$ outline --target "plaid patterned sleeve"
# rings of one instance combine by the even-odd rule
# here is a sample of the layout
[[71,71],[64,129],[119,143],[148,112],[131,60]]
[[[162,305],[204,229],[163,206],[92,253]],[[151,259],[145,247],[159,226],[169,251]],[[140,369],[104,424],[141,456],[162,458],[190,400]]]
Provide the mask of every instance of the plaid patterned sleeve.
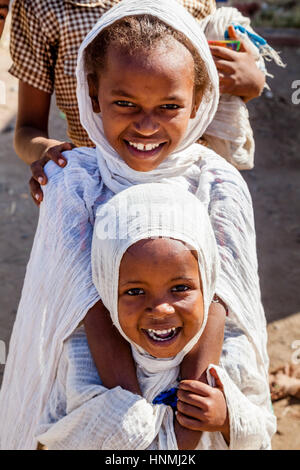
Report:
[[180,0],[180,1],[183,5],[196,19],[200,20],[211,14],[215,11],[216,7],[216,1],[214,0]]
[[[13,64],[9,71],[13,75],[30,85],[43,91],[51,94],[54,89],[54,79],[55,57],[56,56],[55,45],[51,44],[48,37],[56,37],[53,29],[55,26],[55,20],[47,21],[45,15],[43,22],[40,21],[41,13],[40,3],[33,0],[15,0],[12,7],[12,18],[11,29],[10,50]],[[46,32],[50,34],[45,34],[46,29],[50,27]]]

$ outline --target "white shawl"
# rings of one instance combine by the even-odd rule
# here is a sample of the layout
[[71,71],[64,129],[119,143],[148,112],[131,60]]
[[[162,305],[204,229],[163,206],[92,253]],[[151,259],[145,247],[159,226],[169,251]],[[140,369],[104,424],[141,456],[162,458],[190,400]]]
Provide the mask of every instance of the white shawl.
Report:
[[[113,322],[119,331],[131,345],[133,356],[138,367],[138,377],[143,396],[150,404],[158,394],[169,389],[176,384],[179,374],[179,367],[184,357],[198,341],[206,325],[209,307],[215,291],[219,261],[216,242],[207,211],[204,205],[194,196],[189,192],[177,185],[164,185],[160,183],[153,183],[133,186],[115,196],[107,203],[99,208],[97,212],[92,248],[92,263],[93,281],[105,306],[109,310]],[[200,330],[189,342],[182,351],[172,358],[166,359],[155,358],[150,355],[138,345],[132,342],[123,331],[119,322],[118,311],[118,286],[120,262],[124,254],[129,247],[140,240],[153,237],[167,237],[183,241],[187,246],[197,250],[199,270],[202,284],[204,311],[204,318]],[[156,414],[155,433],[161,441],[168,442],[167,449],[177,449],[176,440],[174,444],[173,413],[170,407],[161,406],[155,409]],[[107,230],[107,224],[112,225],[115,230]]]
[[[81,123],[96,146],[97,158],[103,182],[115,193],[133,184],[145,183],[182,176],[189,171],[191,166],[198,158],[192,146],[202,135],[214,117],[219,102],[218,74],[205,37],[197,22],[184,7],[173,0],[139,0],[126,0],[118,4],[106,13],[85,38],[79,50],[76,73],[77,77],[77,98],[79,107]],[[124,16],[125,12],[129,15],[150,14],[155,15],[172,27],[184,33],[199,52],[206,66],[210,84],[205,91],[195,118],[190,120],[187,132],[179,147],[153,171],[141,173],[130,168],[110,145],[106,139],[104,134],[101,114],[94,113],[91,104],[83,56],[85,49],[102,30]]]
[[[247,107],[243,100],[240,97],[227,94],[221,94],[218,109],[213,120],[206,130],[204,136],[205,139],[213,150],[224,158],[238,169],[243,170],[252,169],[254,165],[255,144]],[[255,33],[250,24],[250,19],[242,15],[236,8],[223,7],[218,9],[212,14],[203,19],[200,23],[207,40],[224,40],[224,35],[227,30],[229,25],[236,25],[244,27],[249,33]],[[277,52],[267,44],[259,49],[254,45],[247,35],[237,31],[238,36],[247,44],[255,60],[257,65],[266,75],[271,76],[266,70],[264,60],[274,60],[276,64],[282,67],[284,66]],[[265,88],[269,88],[267,84]]]
[[[169,0],[143,0],[136,2],[131,0],[122,2],[102,17],[82,47],[78,63],[78,95],[81,118],[92,139],[97,142],[97,150],[84,148],[65,153],[69,163],[63,170],[50,161],[45,167],[49,180],[44,192],[44,200],[41,205],[39,221],[27,270],[17,315],[11,338],[0,397],[0,449],[34,449],[37,443],[36,434],[37,427],[53,386],[64,341],[70,336],[89,310],[100,299],[92,281],[90,254],[94,220],[96,208],[111,198],[113,194],[134,184],[147,182],[148,175],[151,182],[162,182],[179,183],[193,193],[203,202],[209,213],[220,253],[221,269],[216,292],[229,306],[231,319],[245,332],[255,352],[257,373],[265,384],[260,394],[260,407],[264,407],[267,416],[270,411],[267,374],[268,360],[266,349],[266,323],[261,303],[257,267],[254,224],[251,199],[244,181],[233,167],[204,147],[192,143],[199,129],[200,136],[213,117],[218,101],[218,76],[204,36],[198,23],[176,2]],[[101,121],[95,116],[99,128],[94,126],[90,102],[84,91],[81,59],[83,49],[92,36],[110,22],[137,11],[137,4],[139,12],[154,14],[163,20],[171,22],[192,40],[206,64],[212,84],[211,92],[188,131],[183,144],[185,148],[172,155],[155,170],[148,174],[136,172],[125,165],[112,150],[101,133]],[[84,119],[89,114],[91,121]]]

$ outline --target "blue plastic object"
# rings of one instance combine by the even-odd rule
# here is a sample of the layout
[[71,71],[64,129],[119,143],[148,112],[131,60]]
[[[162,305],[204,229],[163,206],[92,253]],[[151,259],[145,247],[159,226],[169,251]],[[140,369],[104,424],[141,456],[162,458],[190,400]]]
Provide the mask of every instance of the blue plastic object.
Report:
[[177,388],[171,388],[170,390],[163,392],[162,392],[156,397],[154,399],[152,403],[155,404],[163,404],[171,406],[174,411],[178,410],[177,409]]

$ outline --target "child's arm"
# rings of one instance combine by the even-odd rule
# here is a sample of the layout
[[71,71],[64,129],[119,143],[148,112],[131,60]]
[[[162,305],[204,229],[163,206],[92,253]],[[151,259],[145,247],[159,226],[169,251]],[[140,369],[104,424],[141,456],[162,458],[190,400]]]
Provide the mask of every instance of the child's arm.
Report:
[[183,379],[206,381],[206,377],[205,372],[209,364],[218,364],[221,355],[224,335],[224,330],[226,311],[222,303],[212,303],[209,309],[207,323],[203,333],[195,347],[192,350],[184,359],[181,365],[181,378]]
[[17,155],[26,163],[30,166],[32,173],[32,177],[30,181],[30,191],[35,203],[39,205],[43,199],[43,192],[40,186],[41,184],[45,185],[48,180],[43,168],[48,161],[52,160],[59,166],[64,167],[67,162],[65,158],[62,154],[63,151],[70,150],[75,146],[69,142],[62,142],[49,138],[48,131],[48,125],[51,94],[45,92],[29,85],[21,80],[19,80],[18,105],[18,111],[17,120],[14,138],[14,145]]
[[119,386],[133,393],[141,394],[136,374],[136,370],[129,343],[122,337],[112,323],[109,313],[100,300],[87,314],[84,320],[84,325],[90,350],[103,385],[110,389]]
[[[221,355],[223,342],[226,311],[222,303],[212,303],[209,310],[207,324],[201,338],[193,349],[184,359],[181,365],[181,379],[198,380],[207,384],[206,377],[206,370],[210,363],[218,364]],[[198,444],[202,434],[202,430],[192,430],[182,425],[183,421],[175,420],[174,426],[179,450],[194,450]]]

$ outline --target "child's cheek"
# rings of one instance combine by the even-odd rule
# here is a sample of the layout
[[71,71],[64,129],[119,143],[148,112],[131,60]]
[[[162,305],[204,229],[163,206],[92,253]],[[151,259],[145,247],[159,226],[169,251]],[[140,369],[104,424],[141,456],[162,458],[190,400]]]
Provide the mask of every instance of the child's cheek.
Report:
[[119,314],[121,313],[128,316],[133,316],[137,313],[143,308],[144,304],[144,300],[143,296],[131,296],[127,295],[122,297],[119,300]]

